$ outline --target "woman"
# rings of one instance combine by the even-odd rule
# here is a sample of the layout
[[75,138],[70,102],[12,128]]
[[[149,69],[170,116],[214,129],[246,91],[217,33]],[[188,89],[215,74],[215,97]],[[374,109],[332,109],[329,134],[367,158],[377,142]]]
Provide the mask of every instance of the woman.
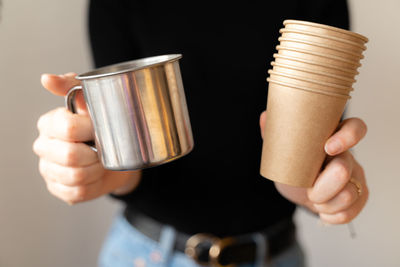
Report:
[[[149,56],[173,53],[182,53],[181,67],[183,79],[196,148],[187,156],[164,165],[140,171],[116,172],[103,169],[96,154],[83,142],[93,139],[92,126],[82,98],[78,98],[78,114],[72,114],[64,108],[58,108],[43,115],[38,122],[40,134],[34,145],[34,150],[40,157],[40,171],[50,192],[67,203],[73,204],[90,200],[108,194],[124,202],[126,210],[115,219],[99,259],[99,266],[197,266],[201,265],[220,266],[236,265],[241,266],[304,266],[304,258],[300,247],[295,238],[295,229],[292,218],[296,206],[305,207],[319,216],[322,221],[332,224],[347,223],[357,216],[367,202],[368,190],[362,168],[348,150],[364,137],[366,130],[365,123],[356,117],[344,120],[335,134],[327,141],[325,149],[330,158],[312,188],[306,189],[275,183],[260,176],[259,171],[263,126],[266,119],[264,110],[267,96],[266,74],[276,45],[282,21],[288,18],[313,21],[343,28],[349,28],[347,1],[294,1],[273,1],[265,5],[240,2],[218,7],[215,2],[183,3],[172,1],[161,2],[96,0],[89,3],[89,28],[91,46],[96,67]],[[65,95],[69,88],[77,84],[74,72],[63,75],[42,75],[42,85],[56,95]],[[360,183],[362,193],[349,181],[352,177]],[[194,248],[191,244],[200,242],[201,246]]]

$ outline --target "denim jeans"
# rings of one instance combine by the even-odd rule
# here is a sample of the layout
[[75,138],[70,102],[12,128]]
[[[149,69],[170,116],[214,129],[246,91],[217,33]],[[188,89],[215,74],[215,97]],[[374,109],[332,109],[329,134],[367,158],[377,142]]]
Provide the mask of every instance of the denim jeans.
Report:
[[[166,226],[163,230],[159,242],[152,240],[131,226],[121,213],[115,219],[112,225],[109,233],[102,248],[99,258],[99,267],[201,267],[192,260],[192,259],[182,252],[173,250],[174,244],[175,230],[171,227]],[[244,264],[237,267],[257,267],[261,266],[276,267],[304,267],[304,255],[298,243],[297,242],[265,264],[260,262],[251,264]],[[264,255],[259,255],[260,260]]]

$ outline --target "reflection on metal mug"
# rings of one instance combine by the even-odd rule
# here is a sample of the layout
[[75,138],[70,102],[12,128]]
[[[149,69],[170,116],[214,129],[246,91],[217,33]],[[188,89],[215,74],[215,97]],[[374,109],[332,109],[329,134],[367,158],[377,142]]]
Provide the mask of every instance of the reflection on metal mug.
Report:
[[179,65],[180,54],[173,54],[145,58],[121,63],[100,68],[77,76],[76,79],[81,80],[81,85],[71,88],[65,98],[66,105],[70,111],[76,113],[74,101],[77,90],[83,90],[85,101],[95,130],[95,146],[90,146],[98,153],[104,167],[111,170],[132,170],[150,167],[165,163],[185,155],[193,149],[194,143]]

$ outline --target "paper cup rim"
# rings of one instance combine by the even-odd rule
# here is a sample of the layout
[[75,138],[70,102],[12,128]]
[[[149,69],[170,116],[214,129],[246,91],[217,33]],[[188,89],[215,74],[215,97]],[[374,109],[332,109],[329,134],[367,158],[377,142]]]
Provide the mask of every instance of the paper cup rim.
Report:
[[311,93],[315,93],[329,96],[334,97],[342,98],[346,99],[350,99],[351,97],[350,95],[346,95],[334,93],[332,92],[322,91],[314,89],[312,89],[296,85],[291,85],[293,84],[277,81],[275,80],[270,78],[266,78],[269,83],[273,83],[278,84],[282,86],[309,92]]
[[356,79],[343,76],[339,75],[337,75],[322,71],[312,70],[298,67],[273,61],[271,63],[272,66],[276,66],[286,68],[295,70],[299,71],[304,72],[315,74],[332,78],[344,81],[353,83],[356,82]]
[[352,65],[357,68],[361,66],[361,63],[359,62],[355,62],[351,60],[332,55],[328,55],[321,53],[304,49],[288,47],[280,45],[276,45],[276,50],[286,50],[303,53],[312,55],[326,58],[339,61],[345,63]]
[[334,66],[329,65],[329,66],[321,64],[321,63],[311,60],[290,57],[276,53],[272,55],[275,58],[281,58],[289,60],[296,61],[307,64],[314,65],[341,71],[347,73],[351,74],[354,76],[359,74],[358,70],[345,68]]
[[343,91],[347,91],[347,92],[355,90],[351,87],[350,87],[338,85],[328,82],[317,81],[312,79],[306,78],[299,76],[284,73],[272,70],[271,68],[269,71],[268,69],[268,74],[273,74],[275,75],[293,79],[311,83],[314,84],[320,85],[326,87],[334,88]]
[[279,33],[294,33],[312,36],[330,40],[339,42],[353,46],[357,47],[363,50],[366,50],[366,46],[349,40],[343,39],[337,37],[325,35],[323,35],[311,32],[297,30],[293,29],[281,28],[279,31]]
[[306,44],[323,48],[341,52],[349,55],[352,56],[359,58],[360,60],[364,58],[364,55],[361,53],[357,53],[341,48],[337,47],[329,46],[325,44],[308,41],[294,38],[282,37],[282,36],[278,38],[278,41],[284,41],[300,43]]
[[330,30],[348,35],[356,37],[367,43],[369,40],[367,37],[361,34],[348,30],[337,27],[332,26],[314,22],[298,20],[290,19],[288,19],[283,21],[283,25],[285,26],[288,24],[296,24],[308,26]]

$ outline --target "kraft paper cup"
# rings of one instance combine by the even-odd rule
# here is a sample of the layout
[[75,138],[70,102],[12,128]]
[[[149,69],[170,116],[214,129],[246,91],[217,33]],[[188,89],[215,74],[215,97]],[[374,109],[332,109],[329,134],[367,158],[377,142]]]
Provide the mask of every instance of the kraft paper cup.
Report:
[[346,59],[356,62],[360,61],[364,57],[361,53],[356,53],[340,48],[312,42],[291,38],[278,37],[278,41],[280,42],[279,46],[312,51],[330,55],[335,56]]
[[316,89],[305,86],[301,86],[297,83],[292,81],[286,81],[284,82],[280,79],[276,79],[276,76],[271,76],[267,78],[268,82],[277,84],[285,86],[294,89],[301,90],[314,93],[325,95],[338,97],[341,98],[348,99],[352,98],[350,94],[338,93],[331,91]]
[[266,122],[264,132],[262,154],[260,168],[260,174],[264,177],[277,182],[294,186],[303,187],[311,187],[319,173],[326,156],[324,149],[325,142],[334,132],[337,127],[344,110],[348,97],[343,97],[301,90],[269,80],[269,89],[266,116]]
[[301,49],[294,48],[283,47],[279,45],[275,48],[278,50],[278,54],[285,55],[294,58],[298,58],[318,62],[327,66],[334,66],[347,69],[353,70],[357,70],[361,65],[358,61],[353,61],[330,55],[320,53]]
[[290,30],[285,28],[281,28],[279,32],[280,32],[282,37],[287,38],[299,39],[302,40],[307,41],[324,44],[329,46],[341,48],[356,53],[361,53],[366,50],[366,46],[359,43],[353,42],[346,40],[341,39],[334,37],[299,31],[295,30]]
[[351,96],[348,94],[344,94],[332,92],[324,90],[313,89],[308,87],[300,86],[298,84],[292,83],[284,82],[277,80],[274,79],[270,77],[268,77],[267,80],[269,83],[273,83],[287,87],[294,89],[301,90],[313,93],[321,94],[324,95],[337,97],[345,99],[351,99]]
[[316,71],[340,76],[352,79],[360,73],[356,70],[352,69],[347,69],[331,65],[327,65],[311,60],[307,59],[295,58],[275,53],[273,56],[276,63],[280,63],[293,66],[307,70],[312,71]]
[[343,39],[358,43],[363,44],[368,42],[368,38],[358,33],[344,29],[327,25],[312,22],[297,20],[285,20],[283,23],[286,29],[298,30],[304,32],[309,32],[318,34],[322,35],[326,35]]
[[301,77],[313,80],[325,82],[343,86],[351,88],[353,84],[356,80],[353,78],[347,78],[342,76],[331,74],[324,72],[314,70],[314,71],[290,65],[283,64],[272,61],[271,64],[273,67],[273,71],[282,73],[296,77]]
[[282,72],[278,72],[273,70],[268,70],[269,77],[273,80],[278,81],[295,86],[311,89],[319,91],[333,93],[348,96],[353,89],[352,87],[342,86],[322,81],[313,79],[306,78],[301,76],[296,76],[292,74],[287,74]]

